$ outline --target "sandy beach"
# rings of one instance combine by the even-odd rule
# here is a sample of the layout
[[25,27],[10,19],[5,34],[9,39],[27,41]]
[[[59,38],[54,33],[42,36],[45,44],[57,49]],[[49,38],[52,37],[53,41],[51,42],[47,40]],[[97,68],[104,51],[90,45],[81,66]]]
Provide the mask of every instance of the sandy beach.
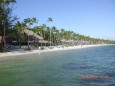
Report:
[[60,46],[56,46],[51,49],[49,48],[47,48],[43,50],[38,49],[29,51],[23,50],[18,50],[10,52],[2,53],[0,53],[0,58],[10,56],[16,56],[20,55],[33,54],[38,53],[47,52],[60,51],[64,50],[77,49],[85,48],[90,47],[104,46],[107,46],[109,44],[102,44],[100,45],[86,45],[80,46],[82,45],[78,46],[71,46],[67,47],[63,46],[65,47]]

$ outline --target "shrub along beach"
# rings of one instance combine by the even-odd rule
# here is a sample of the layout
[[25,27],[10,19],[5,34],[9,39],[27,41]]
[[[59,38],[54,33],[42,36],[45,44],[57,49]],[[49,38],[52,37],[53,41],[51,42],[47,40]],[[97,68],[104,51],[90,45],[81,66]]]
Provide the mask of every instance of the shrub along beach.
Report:
[[[0,57],[7,56],[18,55],[23,54],[36,53],[48,51],[63,50],[79,48],[85,47],[102,45],[111,44],[115,44],[115,41],[110,40],[106,40],[97,38],[93,38],[89,36],[87,36],[81,35],[72,31],[67,31],[64,29],[59,29],[55,26],[50,27],[45,24],[39,25],[33,25],[39,23],[38,19],[36,17],[30,18],[26,18],[21,22],[17,16],[12,16],[12,11],[11,4],[12,6],[15,2],[16,4],[16,0],[1,0],[0,3]],[[51,18],[49,18],[45,20],[48,22],[51,23],[53,22],[53,19]],[[15,52],[17,53],[14,53]]]

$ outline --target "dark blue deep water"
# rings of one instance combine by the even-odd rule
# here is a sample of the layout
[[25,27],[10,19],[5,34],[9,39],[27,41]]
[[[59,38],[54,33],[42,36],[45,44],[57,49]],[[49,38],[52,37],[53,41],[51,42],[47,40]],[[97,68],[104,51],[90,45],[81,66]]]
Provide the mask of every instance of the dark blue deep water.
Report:
[[[115,86],[115,45],[111,45],[107,46],[101,46],[88,48],[72,50],[62,51],[57,51],[39,54],[27,55],[11,57],[4,57],[7,59],[1,59],[0,62],[0,86]],[[96,76],[96,78],[93,77]]]

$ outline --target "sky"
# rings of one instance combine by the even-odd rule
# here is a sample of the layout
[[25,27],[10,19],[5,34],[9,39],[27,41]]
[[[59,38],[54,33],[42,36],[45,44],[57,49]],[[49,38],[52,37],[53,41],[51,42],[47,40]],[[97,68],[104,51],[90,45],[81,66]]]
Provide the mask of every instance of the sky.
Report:
[[[31,18],[35,17],[39,20],[37,25],[45,24],[48,26],[55,26],[60,29],[63,28],[66,30],[70,30],[80,34],[92,37],[99,38],[114,40],[115,40],[115,0],[17,0],[17,3],[15,4],[13,14],[17,15],[20,19],[22,22],[23,20],[24,19],[29,17]],[[48,23],[47,20],[50,16],[53,20],[53,22],[52,23]]]

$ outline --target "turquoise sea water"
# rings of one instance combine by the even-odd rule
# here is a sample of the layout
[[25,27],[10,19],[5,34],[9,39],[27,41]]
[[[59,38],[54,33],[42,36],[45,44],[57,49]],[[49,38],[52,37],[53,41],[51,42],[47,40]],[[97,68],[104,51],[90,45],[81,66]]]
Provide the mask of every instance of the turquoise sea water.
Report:
[[[80,49],[64,51],[58,51],[39,54],[26,55],[13,57],[5,59],[0,60],[0,86],[115,86],[115,46],[113,45],[114,46],[110,45],[112,46],[107,46],[95,47]],[[97,76],[97,78],[90,78],[94,76]],[[85,77],[88,76],[88,78]]]

